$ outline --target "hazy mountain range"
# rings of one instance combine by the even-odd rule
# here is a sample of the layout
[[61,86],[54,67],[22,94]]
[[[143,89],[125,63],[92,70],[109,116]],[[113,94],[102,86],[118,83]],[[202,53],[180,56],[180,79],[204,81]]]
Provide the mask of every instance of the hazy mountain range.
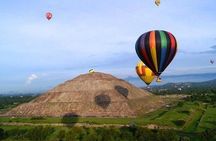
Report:
[[[151,86],[159,86],[164,85],[170,83],[188,82],[199,82],[203,82],[216,79],[216,73],[204,73],[200,74],[193,74],[175,75],[167,75],[161,76],[162,78],[162,82],[158,83],[155,82],[155,81],[151,83]],[[126,78],[122,78],[125,80],[132,84],[133,84],[138,87],[146,87],[146,84],[138,77],[128,77]],[[9,95],[18,94],[25,94],[28,92],[12,91],[8,90],[8,92],[0,93],[1,94],[11,94]],[[30,93],[35,94],[39,93],[42,93],[51,88],[49,88],[41,90],[41,87],[37,89],[39,90],[32,91],[27,93]],[[201,83],[202,86],[203,83]]]
[[[155,81],[151,83],[152,86],[157,85],[163,85],[169,83],[187,82],[202,82],[216,79],[216,73],[204,73],[202,74],[193,74],[177,75],[171,75],[163,76],[163,75],[161,76],[162,80],[162,82],[158,83],[155,82]],[[129,77],[125,79],[127,81],[139,87],[145,87],[146,85],[143,81],[138,78],[140,77]]]

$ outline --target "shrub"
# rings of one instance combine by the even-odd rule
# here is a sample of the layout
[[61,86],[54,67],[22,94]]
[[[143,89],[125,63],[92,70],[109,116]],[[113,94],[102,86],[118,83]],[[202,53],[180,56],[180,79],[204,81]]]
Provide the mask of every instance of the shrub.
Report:
[[63,141],[65,137],[65,130],[60,130],[58,133],[57,138],[60,140],[58,141]]
[[23,140],[26,138],[27,130],[25,129],[14,128],[16,129],[12,129],[7,132],[9,137],[10,137],[16,140]]
[[4,129],[0,128],[0,139],[1,141],[4,137],[4,133],[5,135]]
[[180,107],[182,107],[184,104],[184,102],[180,101],[182,102],[178,102],[177,106]]
[[172,122],[177,126],[182,126],[186,123],[185,122],[184,120],[176,120]]
[[186,137],[185,135],[185,137],[181,137],[180,140],[183,141],[190,141],[190,137]]
[[176,133],[174,131],[168,130],[159,130],[157,134],[158,141],[178,141],[178,137]]
[[28,134],[28,138],[31,140],[36,141],[42,141],[46,140],[46,138],[54,132],[54,128],[50,127],[49,127],[37,126],[39,127],[35,127],[29,130]]
[[190,111],[186,110],[181,110],[183,111],[179,111],[177,112],[185,114],[190,115]]
[[42,117],[32,117],[31,120],[44,120],[46,118]]

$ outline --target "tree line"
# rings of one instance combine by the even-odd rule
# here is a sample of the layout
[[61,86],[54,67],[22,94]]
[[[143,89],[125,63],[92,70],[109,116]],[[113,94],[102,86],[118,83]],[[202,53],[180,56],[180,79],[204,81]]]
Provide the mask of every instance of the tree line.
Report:
[[9,108],[14,107],[25,102],[29,102],[30,101],[36,97],[35,95],[16,95],[10,96],[4,95],[0,95],[0,110],[1,110]]
[[[20,128],[16,128],[8,130],[3,130],[5,129],[0,128],[0,140],[5,140],[3,139],[12,140],[16,140],[39,141],[50,141],[48,140],[57,141],[190,141],[194,140],[190,136],[183,135],[179,135],[176,131],[170,130],[162,130],[156,129],[152,130],[145,128],[137,127],[135,126],[131,127],[113,128],[115,127],[105,128],[96,128],[78,127],[64,128],[56,129],[58,128],[38,126],[36,127],[31,127],[30,129]],[[216,129],[209,129],[202,133],[198,133],[195,137],[196,139],[204,141],[212,141],[216,139]]]

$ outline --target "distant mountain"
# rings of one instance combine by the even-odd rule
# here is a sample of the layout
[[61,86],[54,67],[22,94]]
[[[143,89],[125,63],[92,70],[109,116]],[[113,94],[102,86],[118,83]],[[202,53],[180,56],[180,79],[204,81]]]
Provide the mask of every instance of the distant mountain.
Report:
[[[172,83],[187,82],[200,82],[207,81],[211,80],[216,79],[216,73],[203,73],[201,74],[192,74],[176,75],[167,75],[161,76],[162,78],[162,82],[160,83],[153,82],[152,81],[151,86],[158,85],[163,85],[168,83]],[[125,80],[139,87],[144,87],[146,86],[144,82],[139,79],[139,77],[127,77],[129,78],[125,78]]]
[[169,83],[159,86],[154,86],[154,87],[167,88],[176,87],[174,88],[179,87],[183,88],[186,87],[188,88],[193,87],[205,87],[212,88],[216,88],[216,79],[213,79],[215,80],[211,80],[202,82],[183,82],[173,83]]
[[35,96],[43,94],[41,93],[43,92],[33,93],[26,93],[22,92],[24,93],[16,92],[7,92],[3,93],[0,93],[0,96]]
[[[201,82],[184,82],[172,83],[168,83],[163,85],[157,86],[153,86],[148,90],[156,94],[177,94],[175,93],[184,94],[194,94],[211,93],[215,93],[216,91],[216,79],[213,80],[212,80]],[[146,89],[145,87],[144,89]]]

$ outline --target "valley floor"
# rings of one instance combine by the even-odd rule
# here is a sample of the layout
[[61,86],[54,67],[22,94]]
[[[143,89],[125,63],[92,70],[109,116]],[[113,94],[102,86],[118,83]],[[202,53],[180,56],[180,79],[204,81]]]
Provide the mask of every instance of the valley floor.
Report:
[[[212,104],[195,101],[180,101],[173,104],[167,105],[160,109],[150,113],[142,115],[136,118],[108,118],[100,117],[102,118],[94,117],[65,117],[61,118],[55,117],[35,117],[29,118],[7,117],[0,117],[0,141],[1,139],[1,128],[5,133],[9,134],[12,132],[18,132],[16,134],[23,134],[20,132],[27,132],[33,130],[32,132],[39,128],[51,128],[56,131],[50,136],[51,140],[53,140],[61,130],[66,130],[63,132],[71,132],[68,130],[82,130],[96,130],[94,131],[107,129],[108,130],[121,130],[126,127],[129,133],[134,128],[138,129],[141,128],[144,130],[149,130],[148,133],[153,132],[152,134],[161,132],[161,130],[167,132],[170,136],[174,131],[179,138],[185,138],[189,140],[203,141],[205,137],[209,141],[216,139],[216,106],[212,105]],[[8,137],[9,140],[19,140],[12,137]],[[20,135],[19,136],[16,138],[20,138]],[[4,139],[7,141],[7,138]]]
[[179,103],[170,107],[165,107],[154,112],[135,118],[112,118],[82,117],[66,117],[62,118],[40,117],[25,118],[5,117],[0,117],[0,125],[17,126],[21,126],[25,125],[32,126],[40,125],[61,126],[87,126],[92,127],[115,126],[132,126],[130,125],[144,126],[150,128],[172,129],[181,130],[189,132],[199,132],[204,131],[207,129],[215,128],[216,118],[216,107],[209,105],[197,102],[179,102]]

